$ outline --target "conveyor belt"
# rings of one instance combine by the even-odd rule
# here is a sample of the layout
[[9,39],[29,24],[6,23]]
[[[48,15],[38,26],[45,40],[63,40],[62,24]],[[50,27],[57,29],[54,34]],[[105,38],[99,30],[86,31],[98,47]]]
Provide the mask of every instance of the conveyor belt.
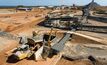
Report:
[[66,33],[62,39],[56,44],[52,46],[52,50],[53,49],[59,52],[59,51],[63,50],[63,49],[65,45],[66,41],[68,41],[70,37],[70,34]]
[[97,32],[107,32],[107,26],[92,26],[84,25],[82,26],[77,28],[80,30],[92,31]]

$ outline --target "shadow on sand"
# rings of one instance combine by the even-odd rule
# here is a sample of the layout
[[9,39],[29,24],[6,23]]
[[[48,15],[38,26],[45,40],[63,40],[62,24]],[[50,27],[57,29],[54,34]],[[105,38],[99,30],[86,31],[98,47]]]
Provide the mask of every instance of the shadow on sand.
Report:
[[6,61],[8,63],[15,63],[19,61],[19,59],[18,61],[14,55],[11,55],[11,57],[10,55]]

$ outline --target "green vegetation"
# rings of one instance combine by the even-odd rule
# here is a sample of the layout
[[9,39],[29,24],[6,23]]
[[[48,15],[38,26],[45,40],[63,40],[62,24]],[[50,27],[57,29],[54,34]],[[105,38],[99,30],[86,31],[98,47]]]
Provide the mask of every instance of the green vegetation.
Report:
[[99,10],[95,12],[98,14],[106,14],[106,11],[103,10]]

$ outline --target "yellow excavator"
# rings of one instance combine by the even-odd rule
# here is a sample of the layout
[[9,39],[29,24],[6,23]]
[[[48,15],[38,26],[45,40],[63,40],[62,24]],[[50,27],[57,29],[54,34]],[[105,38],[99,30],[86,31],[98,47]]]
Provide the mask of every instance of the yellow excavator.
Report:
[[[48,48],[48,52],[50,49],[51,48],[51,41],[50,41],[51,40],[51,35],[52,35],[53,27],[50,32],[48,36],[48,41],[44,44],[44,41],[36,42],[33,39],[30,39],[28,38],[28,43],[25,44],[23,44],[20,46],[18,48],[14,49],[14,51],[13,51],[11,56],[12,56],[12,58],[14,58],[15,60],[21,60],[25,58],[30,58],[33,55],[35,54],[36,58],[37,58],[37,55],[39,57],[38,55],[43,55],[43,59],[44,57],[47,57],[43,55],[44,54],[48,53],[46,51],[44,52],[44,47],[47,47]],[[42,53],[44,53],[42,54]],[[34,32],[33,32],[34,33]],[[37,35],[37,34],[36,35]],[[46,49],[45,49],[46,50]],[[48,54],[47,54],[48,55]]]

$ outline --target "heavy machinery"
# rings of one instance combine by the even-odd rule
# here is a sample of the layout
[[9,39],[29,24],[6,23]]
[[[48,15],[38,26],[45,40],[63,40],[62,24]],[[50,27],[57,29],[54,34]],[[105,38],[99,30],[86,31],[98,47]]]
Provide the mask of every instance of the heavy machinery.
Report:
[[[24,37],[20,37],[20,39],[19,43],[21,43],[19,47],[18,45],[18,47],[11,50],[12,53],[9,55],[8,60],[12,58],[13,59],[14,57],[14,60],[21,60],[25,58],[29,58],[35,54],[35,57],[33,58],[37,59],[38,53],[40,53],[41,52],[42,54],[42,51],[39,50],[43,49],[43,35],[39,35],[36,33],[35,35],[33,31],[33,36],[29,38]],[[38,52],[38,51],[39,51],[40,52]]]
[[31,51],[29,49],[29,45],[21,45],[20,47],[16,48],[13,52],[12,56],[17,60],[21,60],[29,56],[29,54]]
[[[42,41],[38,41],[38,43],[35,37],[35,40],[31,38],[27,38],[27,41],[29,42],[20,45],[18,48],[16,48],[13,50],[11,55],[10,56],[16,60],[21,60],[27,58],[29,58],[33,56],[34,59],[36,60],[45,59],[46,60],[49,55],[52,54],[53,54],[53,49],[55,52],[55,48],[57,44],[57,46],[59,45],[59,50],[58,49],[58,48],[56,48],[56,51],[59,52],[61,51],[58,51],[62,49],[63,49],[65,42],[69,39],[70,35],[70,33],[67,37],[67,39],[65,35],[61,38],[58,40],[57,41],[56,36],[52,35],[53,28],[52,28],[49,34],[44,34],[42,38],[43,38]],[[8,59],[10,59],[9,57]],[[55,33],[56,35],[56,32]]]
[[[20,45],[19,47],[15,48],[10,56],[12,56],[10,57],[15,59],[13,60],[21,60],[25,58],[29,58],[33,55],[35,54],[36,57],[34,57],[36,61],[37,57],[37,54],[36,54],[38,51],[42,53],[43,52],[39,50],[42,48],[43,48],[43,43],[41,42],[31,43],[35,41],[32,41],[34,40],[28,39],[28,43]],[[9,58],[8,57],[8,59],[9,59]]]
[[94,4],[94,0],[92,0],[92,2],[87,5],[83,7],[82,12],[83,13],[82,16],[82,21],[80,21],[85,23],[88,22],[88,18],[90,15],[90,10],[91,10],[95,7]]

